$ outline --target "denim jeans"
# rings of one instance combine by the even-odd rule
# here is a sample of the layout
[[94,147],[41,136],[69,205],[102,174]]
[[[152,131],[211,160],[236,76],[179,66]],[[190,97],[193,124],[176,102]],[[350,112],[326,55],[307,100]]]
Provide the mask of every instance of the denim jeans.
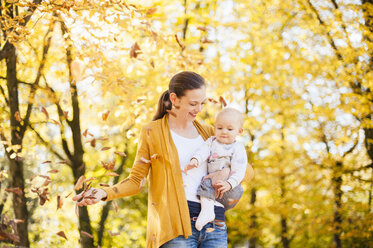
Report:
[[[223,226],[214,225],[213,223],[209,223],[205,225],[201,231],[197,231],[195,227],[195,221],[191,221],[192,229],[192,235],[185,239],[184,236],[179,236],[169,241],[161,246],[160,248],[227,248],[227,228],[225,222],[219,222],[219,224],[223,224]],[[214,228],[214,231],[208,232],[210,228]]]

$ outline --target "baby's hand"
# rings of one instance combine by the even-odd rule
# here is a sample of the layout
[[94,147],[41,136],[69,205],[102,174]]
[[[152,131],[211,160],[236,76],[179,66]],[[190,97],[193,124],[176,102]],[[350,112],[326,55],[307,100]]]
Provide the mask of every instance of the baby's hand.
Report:
[[217,198],[221,199],[223,196],[225,192],[226,192],[233,188],[232,187],[230,183],[226,181],[222,181],[221,180],[217,181],[215,185],[216,189],[216,198]]
[[194,158],[192,158],[189,164],[187,164],[184,168],[183,172],[187,175],[187,171],[191,169],[199,167],[198,166],[198,160]]

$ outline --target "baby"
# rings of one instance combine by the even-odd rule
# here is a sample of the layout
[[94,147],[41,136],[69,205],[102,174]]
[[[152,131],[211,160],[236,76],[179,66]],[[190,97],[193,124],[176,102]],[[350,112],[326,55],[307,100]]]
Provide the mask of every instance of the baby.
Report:
[[202,163],[207,162],[208,174],[204,179],[198,189],[197,193],[200,197],[201,203],[201,211],[196,221],[196,229],[200,231],[204,225],[215,219],[214,206],[215,200],[223,204],[226,210],[234,207],[242,196],[243,190],[240,184],[245,175],[247,163],[247,155],[244,145],[236,140],[236,136],[242,133],[243,119],[242,115],[238,110],[231,108],[224,108],[217,116],[215,126],[215,136],[210,137],[198,151],[193,156],[189,164],[185,166],[184,173],[187,174],[187,171],[198,166]]

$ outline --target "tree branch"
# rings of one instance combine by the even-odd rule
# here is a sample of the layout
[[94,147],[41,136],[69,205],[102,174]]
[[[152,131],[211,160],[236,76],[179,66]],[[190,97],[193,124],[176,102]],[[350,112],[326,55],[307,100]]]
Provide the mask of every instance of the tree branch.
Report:
[[[42,143],[54,154],[60,159],[66,161],[66,159],[64,157],[51,147],[50,143],[49,143],[46,141],[44,139],[35,129],[30,123],[29,125],[30,127],[35,133]],[[68,161],[67,161],[68,163],[70,162]]]
[[4,98],[7,105],[9,105],[9,102],[7,98],[4,90],[2,86],[0,84],[0,90]]

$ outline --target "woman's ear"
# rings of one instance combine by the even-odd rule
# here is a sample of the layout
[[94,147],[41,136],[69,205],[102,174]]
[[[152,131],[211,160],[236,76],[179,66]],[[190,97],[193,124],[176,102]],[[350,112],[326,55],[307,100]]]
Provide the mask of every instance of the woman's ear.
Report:
[[179,99],[175,93],[170,93],[170,100],[172,104],[172,106],[176,108],[177,109],[181,108],[180,107],[179,104],[180,100]]

